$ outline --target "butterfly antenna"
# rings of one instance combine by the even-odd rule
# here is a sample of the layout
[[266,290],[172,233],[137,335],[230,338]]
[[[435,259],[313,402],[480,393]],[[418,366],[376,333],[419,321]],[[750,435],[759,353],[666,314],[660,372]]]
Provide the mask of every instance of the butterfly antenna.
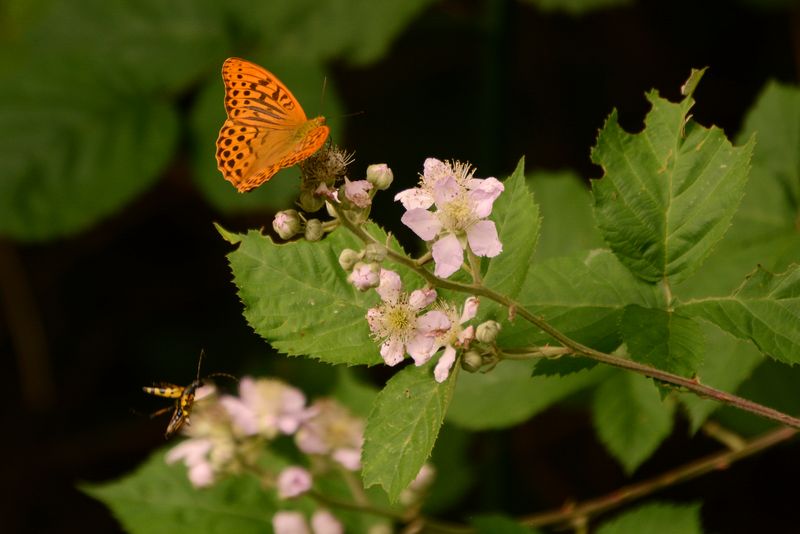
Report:
[[324,113],[324,101],[327,88],[327,76],[324,76],[323,81],[322,91],[320,99],[320,107],[321,113]]
[[227,373],[221,372],[216,372],[208,375],[208,378],[214,377],[216,376],[223,377],[239,382],[239,378],[233,375]]

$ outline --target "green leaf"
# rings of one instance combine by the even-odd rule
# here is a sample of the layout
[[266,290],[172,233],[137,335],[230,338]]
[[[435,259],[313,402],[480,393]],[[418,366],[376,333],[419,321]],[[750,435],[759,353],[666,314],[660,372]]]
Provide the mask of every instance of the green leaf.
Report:
[[748,175],[748,167],[754,143],[753,138],[743,147],[733,147],[719,128],[706,129],[690,120],[688,114],[695,101],[689,96],[679,103],[672,103],[659,97],[657,92],[653,91],[646,96],[653,106],[645,121],[645,130],[637,135],[628,134],[618,124],[616,111],[611,113],[592,151],[592,160],[603,167],[605,176],[593,182],[596,220],[605,239],[622,262],[642,279],[654,282],[669,277],[675,282],[687,277],[701,264],[725,233],[741,200]]
[[379,390],[373,385],[363,381],[356,376],[356,371],[352,368],[340,366],[336,368],[337,374],[337,379],[335,387],[331,393],[331,395],[351,410],[354,414],[365,418],[368,416],[372,406],[379,392]]
[[588,14],[594,11],[605,10],[616,7],[632,5],[633,0],[525,0],[534,5],[543,12],[564,12],[576,16]]
[[700,513],[700,503],[685,505],[680,505],[664,503],[650,503],[626,512],[606,522],[597,530],[597,534],[703,534]]
[[595,225],[591,205],[591,197],[588,189],[573,171],[549,172],[536,171],[528,179],[528,185],[533,191],[542,215],[542,222],[540,234],[534,257],[536,262],[555,257],[572,255],[590,249],[605,246]]
[[761,268],[756,269],[730,297],[711,297],[693,300],[679,306],[677,310],[688,315],[708,320],[740,339],[750,340],[765,354],[780,361],[791,364],[800,362],[800,269],[800,265],[794,265],[782,274],[775,275]]
[[[706,343],[706,348],[702,364],[697,371],[697,378],[699,382],[727,392],[736,392],[741,383],[749,377],[753,371],[763,360],[762,356],[752,344],[735,338],[712,324],[704,322],[701,326]],[[721,403],[710,400],[706,400],[692,393],[680,394],[680,400],[685,407],[690,421],[690,429],[692,433],[696,432],[712,412],[721,407]]]
[[[313,243],[302,240],[278,245],[268,237],[253,230],[242,236],[240,246],[228,256],[240,299],[245,306],[244,315],[253,329],[277,349],[289,355],[307,355],[329,363],[372,364],[381,362],[378,345],[371,339],[365,316],[367,309],[379,302],[375,291],[360,293],[347,280],[347,273],[338,265],[338,256],[344,248],[360,249],[361,243],[348,232],[341,229],[332,233],[322,241]],[[374,226],[371,230],[383,240],[386,235]],[[401,276],[407,271],[396,267]]]
[[740,284],[742,279],[758,265],[774,272],[782,272],[792,263],[800,263],[800,233],[797,223],[800,212],[800,203],[796,191],[800,186],[800,88],[773,83],[767,85],[746,118],[743,130],[737,138],[741,143],[755,135],[758,141],[753,152],[752,167],[741,205],[726,236],[696,274],[673,289],[683,299],[704,297],[708,295],[731,293]]
[[177,117],[170,107],[157,99],[117,90],[106,80],[95,79],[100,75],[56,58],[43,58],[36,63],[22,62],[5,68],[0,76],[0,131],[4,132],[0,146],[0,233],[22,240],[41,240],[73,234],[118,210],[133,197],[147,189],[160,175],[173,151],[177,137]]
[[528,528],[520,524],[520,523],[509,517],[498,515],[484,515],[471,518],[470,522],[478,534],[532,534],[540,531]]
[[608,369],[602,366],[588,371],[577,372],[563,378],[545,377],[531,377],[534,361],[504,361],[488,373],[461,373],[451,405],[447,415],[448,421],[465,429],[478,430],[505,428],[522,422],[561,400],[581,390],[594,385],[607,376]]
[[209,488],[199,489],[192,487],[187,477],[186,469],[182,464],[166,465],[163,451],[153,455],[133,473],[112,482],[101,484],[81,484],[80,489],[108,506],[127,532],[134,534],[173,534],[177,532],[194,532],[199,534],[210,532],[262,533],[271,529],[271,517],[277,509],[271,492],[265,491],[256,477],[240,477],[221,480]]
[[657,388],[650,379],[630,372],[616,371],[613,376],[605,380],[597,390],[593,406],[593,422],[600,438],[610,452],[630,474],[655,451],[658,446],[671,432],[673,423],[673,404],[662,402]]
[[[631,303],[654,308],[660,307],[662,296],[655,286],[636,279],[610,251],[596,250],[579,256],[553,259],[534,265],[530,270],[517,300],[530,311],[542,317],[553,326],[570,337],[600,350],[611,351],[621,343],[617,328],[624,308]],[[523,346],[548,343],[551,338],[517,316],[513,325],[505,325],[497,341],[503,346]]]
[[383,487],[392,502],[396,502],[400,494],[414,479],[432,451],[450,401],[458,372],[453,372],[447,380],[440,384],[433,379],[432,364],[419,367],[409,365],[393,376],[378,396],[366,425],[362,458],[363,465],[362,474],[365,488],[377,484]]
[[519,162],[514,172],[504,183],[505,189],[495,203],[492,216],[498,231],[498,236],[503,246],[503,252],[498,256],[491,259],[484,277],[484,285],[511,298],[515,298],[518,293],[530,267],[538,236],[540,221],[538,206],[525,183],[523,158]]
[[[201,90],[191,114],[191,133],[195,150],[192,155],[193,177],[196,185],[210,203],[220,212],[237,213],[269,210],[274,211],[291,208],[300,191],[300,171],[296,166],[280,171],[267,184],[245,194],[238,193],[234,186],[225,180],[217,167],[215,156],[215,142],[226,116],[224,108],[224,89],[221,76],[215,75]],[[268,57],[250,57],[277,75],[290,89],[310,116],[316,116],[319,111],[319,102],[326,76],[324,67],[317,61],[281,57],[271,53]],[[331,128],[331,136],[334,140],[339,137],[342,130],[342,106],[334,87],[329,84],[324,92],[326,122]]]
[[636,305],[631,305],[625,308],[620,325],[621,335],[628,348],[631,359],[673,373],[689,377],[693,375],[702,362],[704,350],[704,340],[701,327],[695,320],[679,313],[660,309],[646,308]]

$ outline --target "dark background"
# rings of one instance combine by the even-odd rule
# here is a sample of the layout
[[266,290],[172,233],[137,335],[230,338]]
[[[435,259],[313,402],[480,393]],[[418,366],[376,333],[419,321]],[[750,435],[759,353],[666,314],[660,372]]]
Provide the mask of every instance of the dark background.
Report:
[[[4,532],[115,532],[120,529],[104,507],[74,489],[77,481],[102,481],[123,475],[163,443],[164,420],[152,421],[132,414],[132,410],[146,412],[161,406],[139,389],[157,379],[186,383],[192,380],[199,351],[206,349],[205,371],[278,375],[301,384],[308,392],[321,391],[332,374],[330,367],[276,357],[244,321],[225,258],[229,248],[210,224],[215,220],[236,231],[269,225],[270,212],[238,216],[216,212],[190,183],[189,140],[184,138],[159,182],[120,211],[76,236],[37,244],[0,240],[0,281],[4,306],[0,326],[2,424],[0,529]],[[674,101],[691,68],[710,66],[696,94],[695,118],[704,125],[716,124],[734,137],[746,112],[767,79],[796,82],[800,47],[800,9],[763,7],[754,2],[645,1],[577,16],[543,11],[522,1],[443,1],[427,9],[403,31],[382,60],[364,67],[331,60],[329,73],[350,117],[338,139],[345,148],[357,151],[352,175],[359,176],[370,162],[386,162],[407,182],[414,179],[426,157],[454,158],[474,162],[480,176],[506,177],[523,155],[529,169],[572,169],[588,180],[601,174],[588,158],[596,134],[612,108],[618,107],[623,127],[638,131],[648,107],[643,93],[653,87]],[[476,486],[450,516],[455,519],[477,510],[525,514],[608,492],[627,480],[596,440],[588,416],[577,404],[553,409],[512,430],[477,434],[470,448],[480,474],[493,475],[494,483]],[[776,448],[729,469],[665,491],[658,496],[679,501],[704,500],[703,519],[708,532],[788,531],[795,517],[796,484],[800,471],[796,445]],[[634,477],[646,477],[719,448],[706,438],[687,439],[682,425]],[[386,200],[375,209],[376,218],[388,225],[401,212]],[[246,48],[228,50],[230,54],[248,57]],[[386,376],[379,370],[371,377],[378,383]],[[193,92],[180,97],[191,103]]]

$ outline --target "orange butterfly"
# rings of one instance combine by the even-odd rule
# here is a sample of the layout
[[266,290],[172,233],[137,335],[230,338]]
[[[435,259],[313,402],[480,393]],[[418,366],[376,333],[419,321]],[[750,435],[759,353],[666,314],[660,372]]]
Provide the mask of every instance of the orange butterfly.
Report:
[[222,74],[226,92],[225,106],[228,117],[221,129],[217,141],[217,163],[225,178],[235,186],[239,192],[246,192],[266,182],[281,169],[298,163],[310,157],[323,145],[329,134],[329,129],[322,116],[309,120],[297,100],[285,85],[267,70],[255,64],[239,58],[229,58],[223,63]]

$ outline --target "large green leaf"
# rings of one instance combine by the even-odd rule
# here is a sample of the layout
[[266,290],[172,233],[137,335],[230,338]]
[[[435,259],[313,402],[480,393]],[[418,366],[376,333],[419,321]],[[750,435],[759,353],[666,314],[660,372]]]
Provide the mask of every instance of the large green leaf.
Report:
[[531,377],[534,361],[504,361],[488,373],[461,373],[451,405],[447,415],[449,422],[467,429],[478,430],[505,428],[521,423],[561,400],[581,390],[594,385],[606,377],[609,370],[601,365],[593,369],[576,372],[565,377]]
[[[271,238],[253,230],[244,235],[227,235],[229,240],[239,240],[239,247],[228,256],[241,301],[245,305],[244,315],[251,327],[277,349],[289,355],[306,355],[330,363],[373,364],[381,361],[378,344],[371,339],[365,316],[367,310],[379,301],[375,291],[359,292],[347,281],[347,274],[338,264],[339,253],[345,248],[359,249],[362,245],[347,230],[339,229],[322,241],[311,243],[303,240],[282,244],[275,244]],[[373,226],[372,230],[385,239],[385,234]]]
[[495,202],[492,217],[497,227],[499,238],[503,245],[503,252],[498,256],[491,259],[483,281],[486,286],[511,298],[516,297],[529,270],[539,234],[540,219],[538,206],[526,185],[524,174],[524,159],[521,159],[513,173],[504,183],[505,189]]
[[761,352],[783,362],[791,364],[800,362],[800,278],[800,265],[794,265],[782,274],[775,275],[761,268],[756,269],[730,297],[711,297],[689,301],[676,308],[686,314],[708,320],[737,337],[753,342]]
[[362,475],[365,487],[378,484],[386,491],[391,501],[396,501],[402,491],[414,480],[424,463],[430,456],[449,404],[458,373],[454,372],[444,383],[437,383],[433,378],[433,363],[418,367],[410,364],[393,376],[378,396],[366,424],[362,460]]
[[0,184],[0,233],[24,240],[39,240],[72,234],[113,213],[152,184],[160,175],[173,152],[177,135],[177,116],[166,102],[114,86],[114,81],[101,76],[99,72],[75,65],[54,57],[41,57],[35,63],[23,59],[12,66],[6,65],[0,79]]
[[[614,110],[601,131],[592,153],[592,160],[603,167],[605,176],[593,182],[596,218],[604,238],[623,263],[644,280],[657,281],[668,277],[676,282],[686,277],[697,269],[726,231],[740,202],[747,179],[754,140],[741,147],[733,147],[721,130],[715,127],[705,129],[688,118],[694,102],[690,93],[678,104],[660,98],[654,90],[646,96],[653,107],[646,117],[644,131],[635,135],[625,132],[618,123]],[[699,78],[694,73],[690,81],[694,86]]]
[[[624,308],[630,304],[638,304],[644,307],[659,308],[662,301],[662,294],[656,287],[637,278],[610,252],[605,250],[597,250],[577,256],[551,259],[534,265],[530,270],[518,298],[520,303],[570,337],[602,350],[614,350],[621,342],[617,327]],[[498,340],[504,346],[515,346],[547,343],[551,338],[518,316],[512,325],[505,326]]]
[[752,167],[741,205],[734,218],[732,226],[723,240],[696,274],[675,288],[675,293],[685,299],[732,292],[746,275],[759,265],[774,272],[784,271],[792,262],[800,263],[800,228],[797,223],[800,212],[800,202],[797,191],[800,185],[800,88],[773,83],[768,84],[747,116],[743,129],[738,138],[740,144],[755,134],[758,141],[753,153]]
[[192,487],[187,477],[186,468],[180,464],[166,466],[163,453],[156,453],[133,473],[115,481],[103,484],[83,484],[80,489],[108,506],[127,532],[134,534],[173,534],[177,532],[191,532],[199,534],[218,532],[262,533],[271,529],[271,518],[277,509],[273,492],[266,492],[257,478],[250,476],[227,479],[217,482],[209,488],[199,489]]
[[625,308],[620,324],[620,331],[632,359],[660,369],[685,376],[692,376],[701,364],[704,351],[704,339],[700,325],[693,319],[676,312],[631,305]]
[[602,442],[628,473],[632,472],[654,452],[658,446],[671,432],[673,423],[672,415],[674,405],[670,402],[662,402],[658,390],[651,380],[643,376],[625,371],[616,371],[613,376],[605,380],[597,390],[593,406],[593,421]]
[[591,197],[588,189],[573,171],[549,172],[536,171],[529,176],[528,184],[534,193],[542,215],[541,231],[535,254],[535,261],[574,254],[590,249],[603,247],[603,241],[595,225],[591,207]]
[[664,503],[650,503],[623,513],[606,522],[597,530],[597,534],[699,534],[703,533],[700,514],[700,504],[681,505]]

